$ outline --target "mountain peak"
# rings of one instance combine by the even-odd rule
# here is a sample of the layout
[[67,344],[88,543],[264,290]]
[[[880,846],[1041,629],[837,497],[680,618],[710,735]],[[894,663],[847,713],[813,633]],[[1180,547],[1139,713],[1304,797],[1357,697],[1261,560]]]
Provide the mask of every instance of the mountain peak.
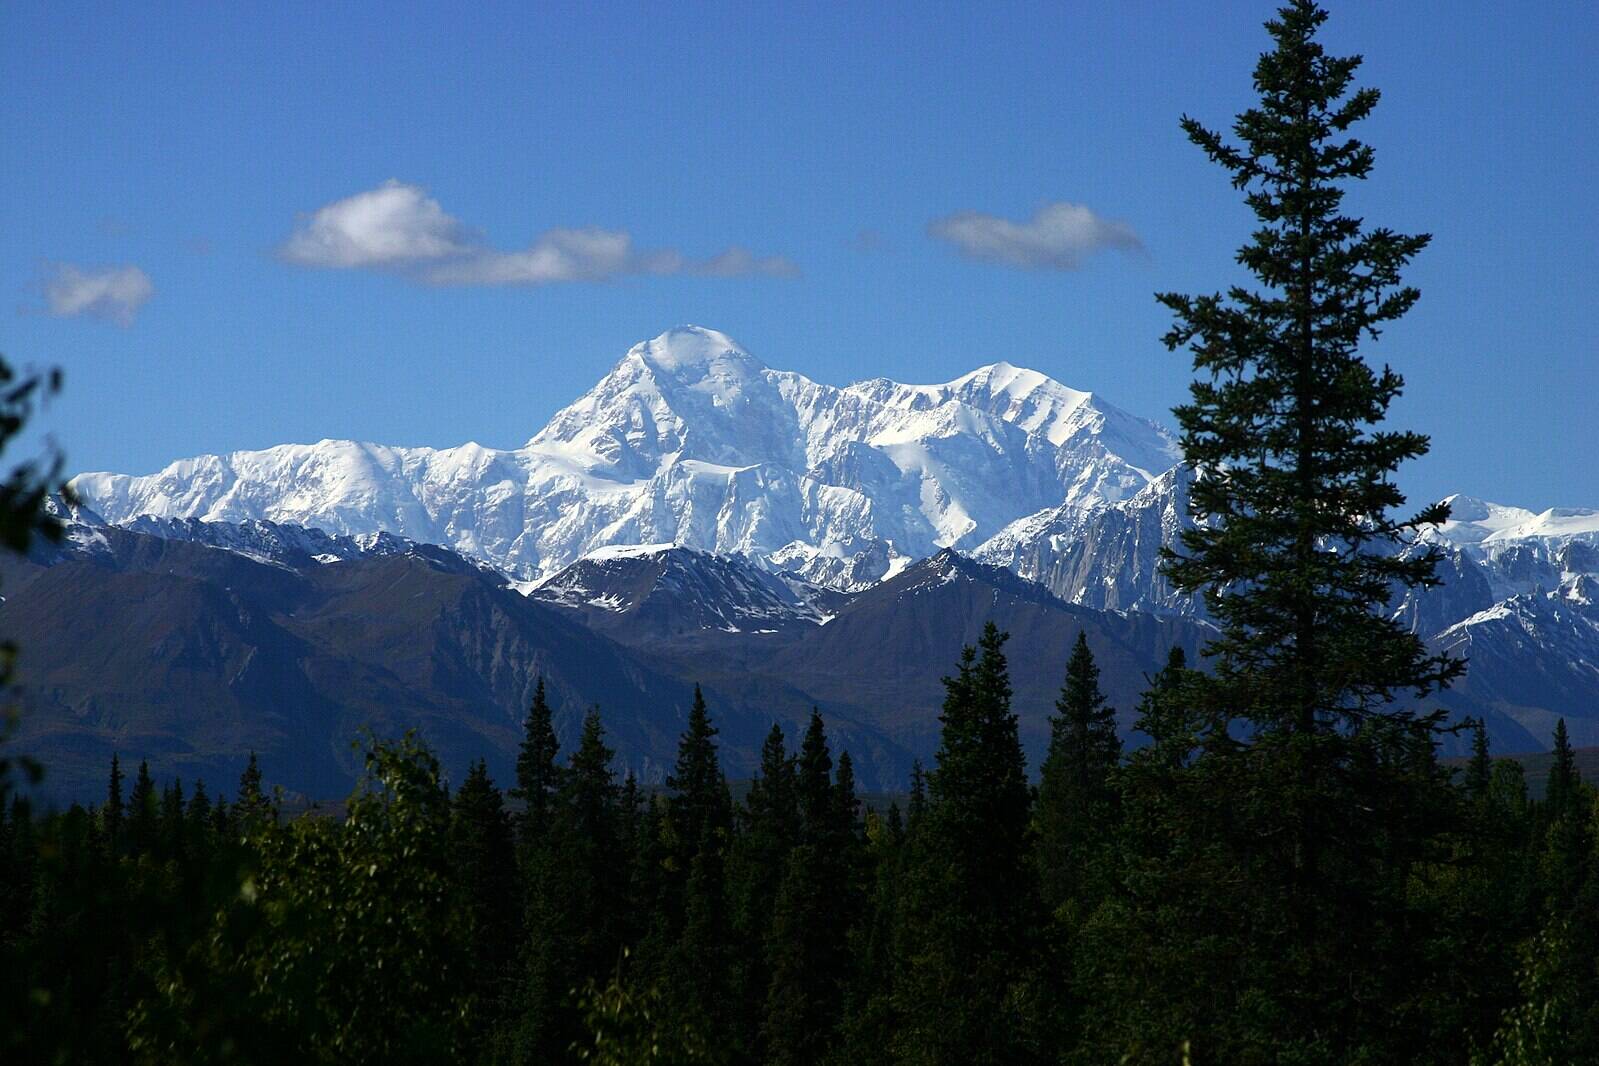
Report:
[[764,365],[725,333],[696,325],[682,325],[667,331],[650,340],[634,346],[628,355],[636,356],[653,369],[675,375],[696,370],[708,373],[715,369],[733,369],[747,375],[766,369]]
[[973,548],[1018,518],[1063,505],[1089,507],[1131,496],[1177,459],[1169,433],[1039,373],[1002,361],[940,385],[902,385],[883,379],[838,388],[766,366],[725,333],[686,324],[634,345],[593,387],[560,411],[518,450],[394,448],[335,441],[195,460],[144,478],[89,473],[73,482],[113,522],[142,513],[228,519],[262,518],[354,534],[387,529],[416,540],[440,542],[528,577],[553,574],[593,547],[668,543],[704,550],[741,553],[843,588],[880,578],[941,547]]

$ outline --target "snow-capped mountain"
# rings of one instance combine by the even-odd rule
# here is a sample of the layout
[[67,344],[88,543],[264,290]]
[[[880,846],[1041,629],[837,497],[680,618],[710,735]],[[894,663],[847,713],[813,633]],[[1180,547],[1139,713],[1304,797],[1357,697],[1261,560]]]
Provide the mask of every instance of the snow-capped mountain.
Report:
[[[979,561],[1004,566],[1043,584],[1065,601],[1100,608],[1186,614],[1199,613],[1198,602],[1173,590],[1158,567],[1160,547],[1176,544],[1179,532],[1193,524],[1188,510],[1193,473],[1181,465],[1166,472],[1129,498],[1085,507],[1061,506],[1018,519],[970,553]],[[1414,550],[1438,550],[1441,587],[1406,594],[1396,608],[1427,636],[1513,595],[1561,591],[1585,575],[1599,575],[1599,509],[1554,508],[1538,513],[1458,495],[1446,498],[1452,508],[1450,521],[1423,531]]]
[[1599,743],[1599,718],[1594,714],[1599,688],[1599,578],[1588,574],[1575,576],[1564,589],[1514,594],[1449,626],[1433,639],[1436,646],[1469,660],[1467,674],[1445,702],[1469,713],[1499,712],[1519,724],[1537,745],[1545,747],[1558,719],[1565,717],[1573,743],[1584,746]]
[[[1425,531],[1407,551],[1437,551],[1439,586],[1402,591],[1391,607],[1395,617],[1438,649],[1471,660],[1465,678],[1437,699],[1456,713],[1487,717],[1496,745],[1507,751],[1546,745],[1555,721],[1562,716],[1580,743],[1599,743],[1599,542],[1599,510],[1557,507],[1540,513],[1456,495],[1450,521]],[[1159,570],[1159,550],[1193,522],[1187,510],[1191,472],[1178,466],[1130,498],[1087,508],[1058,507],[1016,521],[973,552],[977,558],[1040,582],[1067,602],[1101,609],[1204,616],[1199,599],[1175,592]]]
[[240,522],[208,521],[141,515],[115,525],[81,503],[69,504],[56,495],[46,499],[44,510],[58,521],[63,531],[60,545],[38,540],[30,553],[45,562],[71,554],[87,558],[115,554],[116,544],[107,531],[115,529],[159,540],[199,544],[236,554],[255,561],[293,569],[311,565],[397,555],[419,557],[444,570],[476,570],[500,576],[483,562],[474,562],[435,545],[420,543],[386,532],[353,535],[331,534],[319,529],[252,519]]
[[[1203,616],[1199,602],[1172,589],[1160,571],[1159,554],[1188,524],[1189,472],[1176,465],[1179,449],[1168,431],[1035,372],[997,362],[944,384],[916,386],[875,379],[837,388],[767,367],[723,334],[687,326],[633,347],[600,381],[518,449],[494,450],[472,444],[441,450],[331,441],[180,461],[154,475],[84,474],[73,482],[81,499],[108,520],[172,539],[197,540],[256,558],[339,559],[440,544],[511,574],[519,587],[594,628],[658,639],[721,633],[738,640],[761,629],[811,628],[833,608],[819,605],[817,586],[854,593],[906,572],[913,561],[952,548],[1037,582],[1069,605],[1118,612]],[[1451,520],[1424,533],[1416,550],[1439,549],[1441,586],[1398,596],[1394,615],[1436,646],[1470,651],[1477,665],[1448,701],[1459,713],[1497,715],[1510,742],[1544,743],[1552,714],[1589,719],[1599,740],[1598,631],[1591,606],[1599,579],[1599,510],[1561,507],[1538,512],[1456,495]],[[79,522],[72,535],[92,547],[94,524]],[[1545,693],[1547,701],[1516,700],[1516,691]]]
[[824,623],[845,595],[787,575],[771,573],[738,556],[721,556],[677,545],[611,546],[595,550],[532,589],[531,596],[548,605],[575,615],[589,627],[630,643],[648,643],[707,632],[771,634]]
[[1103,609],[1189,615],[1198,613],[1198,599],[1176,592],[1160,570],[1160,548],[1176,544],[1178,532],[1189,526],[1188,491],[1193,475],[1188,468],[1176,465],[1129,498],[1089,508],[1064,505],[1016,520],[972,553],[981,562],[1004,567],[1041,584],[1066,602]]
[[530,579],[551,575],[601,546],[665,543],[733,554],[842,588],[862,587],[939,548],[972,549],[1021,517],[1062,506],[1091,509],[1131,497],[1177,461],[1177,446],[1168,431],[1036,372],[998,362],[939,385],[905,385],[879,378],[839,388],[767,367],[721,332],[685,326],[633,347],[595,387],[559,413],[521,449],[495,450],[472,444],[442,450],[335,441],[184,459],[151,476],[87,473],[72,482],[79,496],[115,524],[143,515],[228,521],[265,520],[356,536],[384,531],[453,548]]

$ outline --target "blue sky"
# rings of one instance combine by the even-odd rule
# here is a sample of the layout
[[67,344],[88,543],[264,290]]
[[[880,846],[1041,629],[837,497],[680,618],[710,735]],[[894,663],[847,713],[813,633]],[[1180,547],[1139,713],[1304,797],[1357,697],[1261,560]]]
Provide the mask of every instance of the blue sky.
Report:
[[[68,387],[44,419],[76,468],[146,472],[184,455],[342,436],[401,444],[518,446],[635,342],[687,321],[726,330],[769,364],[835,383],[873,376],[937,382],[998,358],[1030,366],[1163,422],[1184,395],[1190,365],[1158,343],[1168,321],[1153,291],[1211,291],[1236,279],[1232,257],[1251,221],[1224,179],[1176,129],[1183,111],[1220,126],[1246,105],[1268,4],[454,4],[90,5],[13,1],[0,8],[0,141],[0,349],[14,362],[61,365]],[[1402,483],[1418,498],[1462,491],[1521,506],[1599,505],[1599,398],[1598,17],[1590,4],[1336,3],[1325,37],[1332,50],[1366,55],[1362,81],[1382,88],[1385,101],[1360,133],[1379,151],[1375,175],[1351,200],[1374,223],[1435,236],[1410,275],[1424,299],[1368,356],[1394,363],[1410,381],[1393,421],[1433,434],[1434,454],[1406,469]]]

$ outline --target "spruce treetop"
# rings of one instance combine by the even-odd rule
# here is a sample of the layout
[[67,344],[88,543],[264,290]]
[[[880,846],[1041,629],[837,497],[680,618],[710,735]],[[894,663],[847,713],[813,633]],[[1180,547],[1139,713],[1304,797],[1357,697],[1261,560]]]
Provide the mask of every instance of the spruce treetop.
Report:
[[1233,123],[1234,144],[1187,115],[1181,126],[1195,144],[1229,173],[1260,223],[1236,258],[1259,281],[1258,289],[1234,286],[1224,295],[1158,295],[1177,320],[1164,339],[1169,349],[1190,348],[1199,377],[1191,386],[1191,402],[1176,408],[1186,460],[1199,472],[1190,500],[1198,525],[1182,534],[1182,552],[1167,552],[1166,571],[1180,590],[1203,591],[1223,633],[1208,649],[1223,687],[1239,679],[1227,701],[1240,716],[1302,732],[1363,719],[1406,690],[1421,696],[1459,675],[1461,663],[1434,656],[1381,612],[1395,588],[1436,583],[1434,554],[1396,552],[1422,526],[1445,520],[1448,506],[1437,503],[1402,521],[1389,513],[1406,502],[1392,477],[1400,463],[1426,453],[1429,441],[1420,433],[1376,429],[1404,382],[1389,366],[1373,371],[1357,350],[1412,307],[1420,292],[1402,282],[1401,269],[1428,244],[1429,236],[1400,234],[1342,213],[1346,185],[1370,175],[1374,151],[1347,132],[1371,113],[1380,96],[1374,88],[1351,89],[1361,57],[1329,57],[1315,36],[1327,13],[1308,0],[1295,0],[1266,25],[1276,46],[1261,56],[1253,76],[1260,100]]

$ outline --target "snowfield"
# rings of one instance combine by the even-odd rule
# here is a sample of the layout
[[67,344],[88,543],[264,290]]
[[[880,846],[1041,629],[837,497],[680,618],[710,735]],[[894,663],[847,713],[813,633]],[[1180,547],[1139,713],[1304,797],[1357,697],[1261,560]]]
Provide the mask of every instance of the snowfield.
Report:
[[685,326],[633,347],[592,389],[556,415],[520,449],[495,450],[471,442],[451,449],[407,448],[338,440],[181,460],[152,475],[87,473],[72,481],[78,494],[113,524],[141,516],[235,522],[257,519],[355,536],[383,531],[460,550],[530,581],[549,576],[601,547],[672,544],[749,558],[839,588],[862,587],[944,547],[971,550],[1017,519],[1060,506],[1088,510],[1131,497],[1177,461],[1178,449],[1169,431],[1038,373],[999,362],[939,385],[906,385],[879,378],[839,388],[767,367],[721,332]]

